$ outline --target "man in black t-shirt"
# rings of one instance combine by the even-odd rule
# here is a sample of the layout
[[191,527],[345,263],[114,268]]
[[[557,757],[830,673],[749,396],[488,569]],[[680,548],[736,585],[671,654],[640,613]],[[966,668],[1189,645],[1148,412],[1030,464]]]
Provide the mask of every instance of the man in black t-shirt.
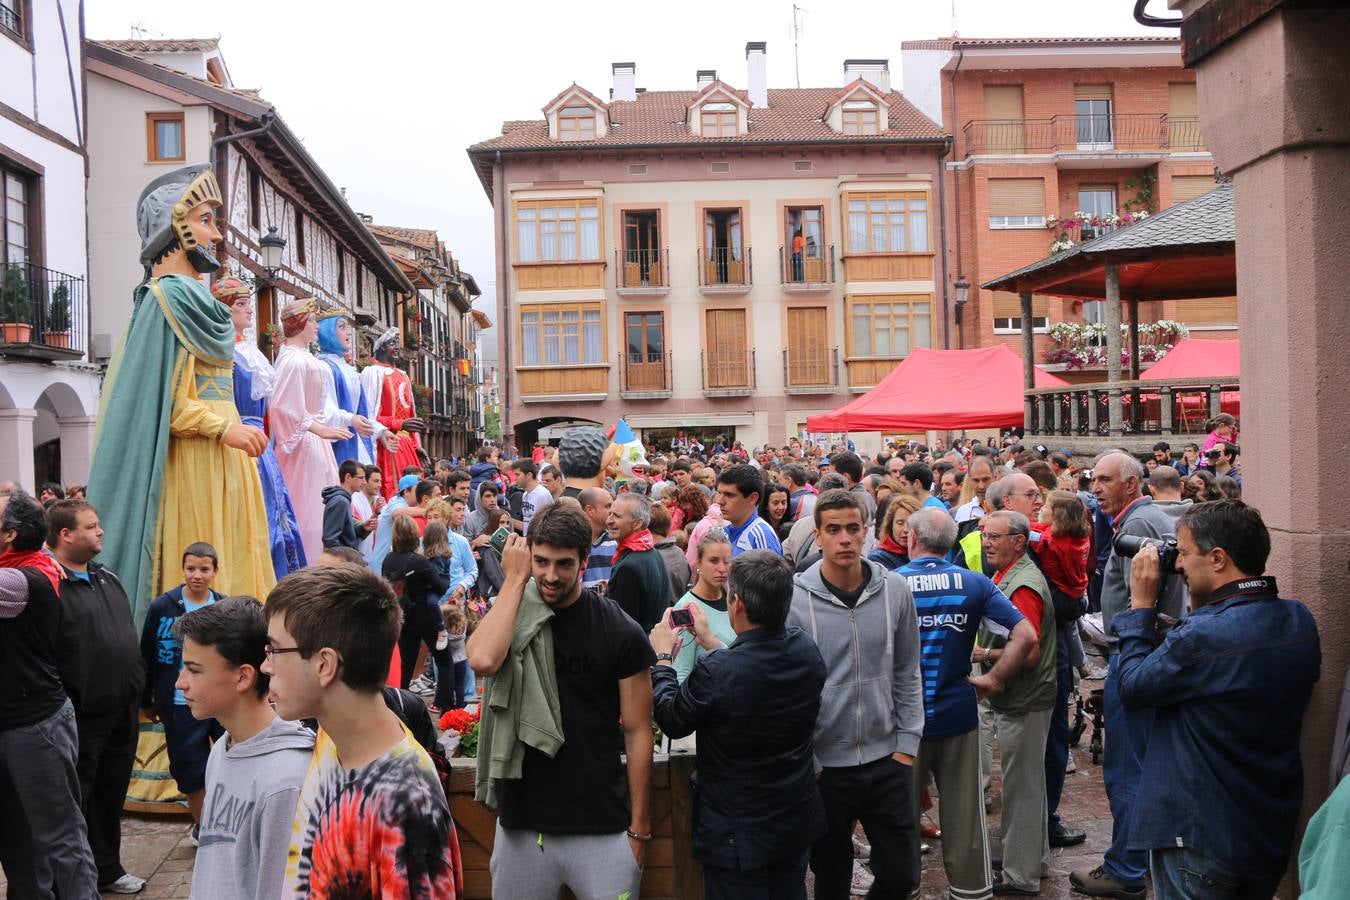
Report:
[[[591,527],[583,511],[571,503],[550,505],[536,515],[526,539],[510,536],[501,555],[505,580],[492,609],[481,621],[467,647],[469,663],[479,676],[496,676],[506,663],[528,678],[532,668],[508,661],[521,605],[530,577],[554,615],[544,627],[551,631],[563,744],[552,758],[529,745],[523,749],[522,778],[497,780],[498,823],[491,863],[493,896],[553,900],[565,884],[577,897],[628,896],[637,900],[646,845],[651,838],[649,803],[652,750],[652,692],[649,670],[656,659],[644,633],[616,603],[582,587],[582,578],[591,548]],[[510,721],[510,712],[493,711],[495,729]],[[547,692],[527,684],[519,693],[526,698]],[[620,756],[627,753],[626,779]]]

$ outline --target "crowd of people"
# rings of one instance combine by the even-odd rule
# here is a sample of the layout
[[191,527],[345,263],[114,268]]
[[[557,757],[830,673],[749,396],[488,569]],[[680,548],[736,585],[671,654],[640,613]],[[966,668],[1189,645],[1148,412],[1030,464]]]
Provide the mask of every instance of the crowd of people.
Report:
[[[145,888],[120,862],[121,816],[141,718],[162,724],[170,770],[194,821],[193,897],[399,896],[461,897],[462,868],[435,725],[447,711],[472,706],[481,714],[475,796],[498,811],[490,868],[495,897],[638,897],[653,824],[651,761],[659,742],[691,740],[698,759],[692,842],[709,898],[805,898],[809,867],[816,898],[904,898],[919,888],[927,843],[939,839],[950,897],[1039,894],[1053,848],[1083,843],[1086,832],[1058,816],[1070,748],[1069,712],[1081,678],[1104,677],[1105,784],[1114,826],[1102,864],[1070,875],[1073,890],[1093,897],[1173,898],[1271,897],[1289,861],[1301,797],[1300,722],[1321,666],[1313,617],[1263,573],[1270,542],[1258,511],[1242,503],[1235,423],[1215,422],[1220,438],[1174,453],[1161,443],[1145,461],[1119,450],[1088,461],[1016,443],[891,444],[873,457],[795,439],[780,447],[681,445],[618,467],[608,435],[581,427],[527,456],[485,445],[472,458],[396,467],[347,458],[322,493],[322,533],[307,566],[282,577],[265,598],[223,594],[214,587],[227,560],[204,540],[175,548],[182,580],[149,603],[139,628],[119,575],[100,564],[101,510],[48,484],[38,500],[10,482],[0,485],[0,791],[0,854],[11,896],[81,898]],[[1304,849],[1305,896],[1333,896],[1350,799],[1343,797]],[[1100,615],[1105,672],[1092,671],[1080,624]],[[1002,856],[991,856],[987,821],[997,803]],[[992,792],[995,744],[1001,789]]]

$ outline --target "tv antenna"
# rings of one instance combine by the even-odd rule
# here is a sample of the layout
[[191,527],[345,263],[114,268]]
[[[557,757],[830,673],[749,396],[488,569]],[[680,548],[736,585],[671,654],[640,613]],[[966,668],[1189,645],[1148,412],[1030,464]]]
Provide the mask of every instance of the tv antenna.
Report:
[[794,3],[792,7],[792,22],[794,57],[794,68],[796,85],[797,89],[801,87],[800,79],[799,58],[799,39],[801,27],[800,22],[800,14],[806,10]]

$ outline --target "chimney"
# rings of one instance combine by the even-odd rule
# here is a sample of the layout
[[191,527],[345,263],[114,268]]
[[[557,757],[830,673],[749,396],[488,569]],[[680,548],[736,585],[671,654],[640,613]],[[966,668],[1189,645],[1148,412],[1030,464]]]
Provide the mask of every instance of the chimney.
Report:
[[696,75],[696,84],[701,87],[717,80],[717,75],[716,70],[697,70]]
[[748,76],[748,91],[752,106],[756,108],[764,108],[768,106],[767,95],[766,70],[766,42],[760,41],[746,43],[746,53]]
[[615,101],[632,101],[636,99],[635,62],[614,62],[611,67],[612,71],[613,86],[611,90],[611,99]]
[[890,92],[889,67],[889,59],[846,59],[844,63],[845,83],[850,83],[860,77],[884,92]]

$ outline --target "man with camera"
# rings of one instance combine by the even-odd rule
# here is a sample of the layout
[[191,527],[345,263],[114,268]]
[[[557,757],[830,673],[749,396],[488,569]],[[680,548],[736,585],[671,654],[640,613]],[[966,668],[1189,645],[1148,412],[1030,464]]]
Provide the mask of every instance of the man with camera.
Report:
[[792,599],[792,569],[782,557],[768,550],[750,550],[732,561],[727,612],[737,639],[729,647],[701,655],[686,681],[678,685],[672,659],[680,636],[710,649],[720,646],[698,604],[668,611],[649,633],[658,662],[652,671],[655,719],[665,734],[678,739],[698,730],[697,760],[699,801],[694,812],[694,854],[702,863],[709,900],[785,900],[805,897],[805,874],[809,847],[827,831],[824,808],[814,777],[813,736],[826,670],[818,648],[800,628],[784,628]]
[[[1144,900],[1148,855],[1132,848],[1130,829],[1144,750],[1153,715],[1152,708],[1133,708],[1121,702],[1118,643],[1112,631],[1112,618],[1129,607],[1131,564],[1138,544],[1122,550],[1121,543],[1129,544],[1131,539],[1174,539],[1181,506],[1160,506],[1141,493],[1146,469],[1134,456],[1122,451],[1106,453],[1093,467],[1092,490],[1101,511],[1112,519],[1114,533],[1112,549],[1103,569],[1101,593],[1102,624],[1109,643],[1108,671],[1104,687],[1104,713],[1107,732],[1112,735],[1105,748],[1103,778],[1113,818],[1112,842],[1100,867],[1072,872],[1069,879],[1076,890],[1086,895]],[[1169,578],[1162,586],[1156,609],[1165,622],[1179,620],[1185,609],[1185,585],[1182,579]]]
[[1114,616],[1113,627],[1121,643],[1116,668],[1121,698],[1130,709],[1149,710],[1153,716],[1130,823],[1129,850],[1148,853],[1156,900],[1222,897],[1272,897],[1287,866],[1302,798],[1302,773],[1299,747],[1301,722],[1320,668],[1320,645],[1314,618],[1300,602],[1280,598],[1274,577],[1262,575],[1270,549],[1270,537],[1258,511],[1236,499],[1199,504],[1183,513],[1177,528],[1174,566],[1189,590],[1193,610],[1159,641],[1157,605],[1166,568],[1155,542],[1144,543],[1132,559],[1130,608]]

